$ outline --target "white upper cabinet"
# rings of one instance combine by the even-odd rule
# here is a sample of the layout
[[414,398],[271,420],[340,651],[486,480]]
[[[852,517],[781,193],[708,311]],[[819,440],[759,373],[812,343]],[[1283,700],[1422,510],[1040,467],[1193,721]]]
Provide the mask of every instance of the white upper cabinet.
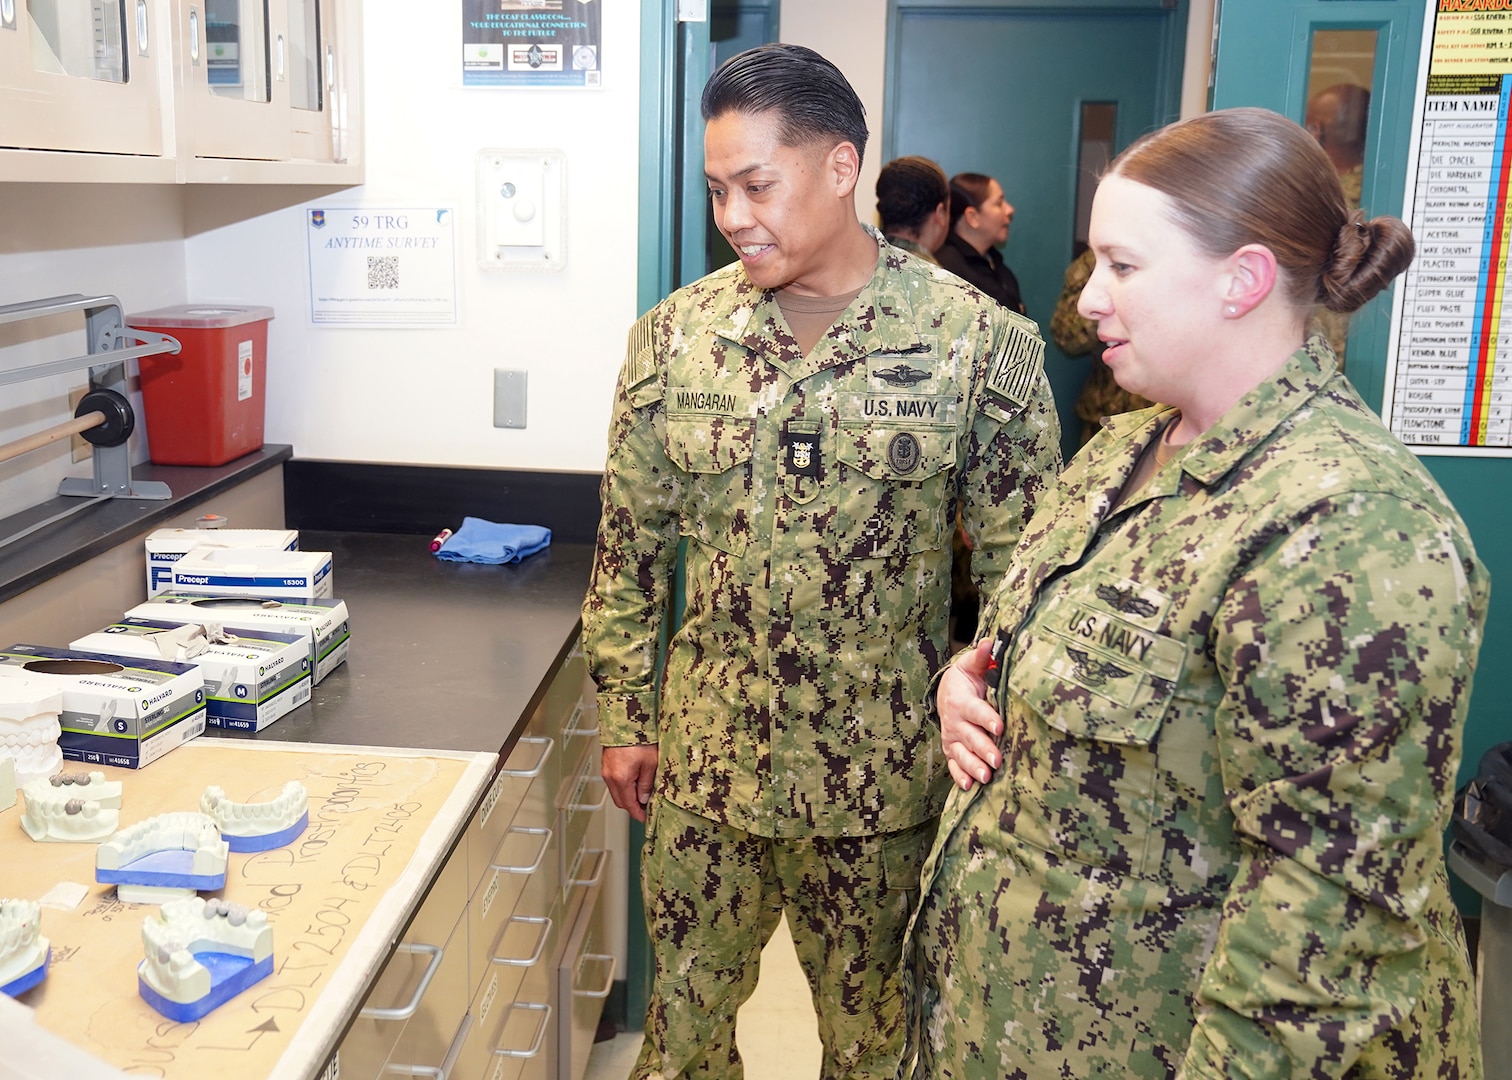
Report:
[[0,0],[0,180],[228,183],[359,183],[362,179],[360,149],[360,0]]

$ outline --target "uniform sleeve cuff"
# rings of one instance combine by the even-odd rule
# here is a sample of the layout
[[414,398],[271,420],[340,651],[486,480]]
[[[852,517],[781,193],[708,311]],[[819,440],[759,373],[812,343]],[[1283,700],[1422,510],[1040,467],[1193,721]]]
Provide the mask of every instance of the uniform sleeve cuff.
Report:
[[600,738],[600,744],[606,746],[655,745],[659,739],[656,718],[656,694],[650,692],[642,694],[602,693],[598,695]]

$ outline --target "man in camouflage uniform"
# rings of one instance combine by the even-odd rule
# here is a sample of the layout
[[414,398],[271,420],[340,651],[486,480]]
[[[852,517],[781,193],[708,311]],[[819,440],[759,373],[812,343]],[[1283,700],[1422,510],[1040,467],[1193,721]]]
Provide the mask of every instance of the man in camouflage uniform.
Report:
[[1115,416],[1046,499],[983,619],[993,650],[966,659],[1002,720],[1001,765],[990,783],[951,793],[928,864],[911,945],[919,1057],[910,1077],[1162,1080],[1361,1078],[1481,1080],[1473,985],[1441,852],[1488,595],[1488,580],[1463,523],[1417,460],[1387,432],[1338,371],[1326,342],[1315,338],[1130,494],[1127,481],[1172,414]]
[[1148,408],[1152,403],[1141,396],[1122,389],[1101,357],[1103,343],[1098,339],[1096,324],[1080,315],[1076,306],[1095,264],[1095,253],[1089,248],[1074,260],[1065,272],[1062,290],[1051,320],[1051,335],[1058,347],[1070,358],[1090,354],[1092,366],[1085,379],[1074,406],[1075,413],[1082,422],[1080,444],[1084,445],[1097,433],[1104,417]]
[[[853,194],[867,135],[860,101],[833,65],[806,48],[777,44],[742,53],[719,67],[704,92],[705,163],[716,221],[741,261],[673,294],[635,324],[616,392],[594,576],[584,609],[584,643],[599,692],[603,772],[616,803],[647,824],[642,883],[657,970],[636,1077],[741,1077],[734,1036],[735,1011],[754,989],[760,951],[784,910],[818,1010],[826,1079],[891,1077],[903,1043],[898,965],[921,865],[948,782],[922,699],[933,670],[945,660],[951,529],[959,510],[976,543],[974,570],[985,587],[996,582],[1033,504],[1058,472],[1058,433],[1036,328],[942,271],[890,246],[856,219]],[[686,539],[686,605],[657,685],[656,658],[679,540]]]

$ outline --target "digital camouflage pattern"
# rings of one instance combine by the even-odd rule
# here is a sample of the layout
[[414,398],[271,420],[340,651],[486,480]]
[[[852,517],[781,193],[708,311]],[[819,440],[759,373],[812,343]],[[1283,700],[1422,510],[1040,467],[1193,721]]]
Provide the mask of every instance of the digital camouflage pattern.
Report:
[[1051,335],[1058,347],[1069,357],[1091,355],[1091,365],[1074,405],[1075,414],[1082,422],[1081,444],[1085,445],[1098,430],[1104,417],[1146,409],[1154,403],[1120,387],[1101,357],[1103,346],[1097,335],[1097,323],[1081,316],[1077,307],[1081,293],[1095,266],[1095,253],[1088,248],[1068,266],[1063,279],[1063,287],[1052,316]]
[[1490,585],[1461,520],[1423,468],[1381,425],[1335,368],[1328,346],[1316,338],[1110,514],[1135,462],[1170,412],[1117,418],[1079,455],[1027,529],[1011,569],[982,615],[997,636],[998,684],[988,698],[1005,716],[1004,763],[988,786],[950,797],[925,874],[910,946],[920,1060],[907,1076],[963,1078],[1421,1078],[1477,1080],[1481,1075],[1473,980],[1441,853]]
[[785,909],[799,960],[811,985],[832,988],[815,1000],[824,1053],[821,1080],[892,1080],[903,1045],[903,1009],[898,977],[905,927],[917,901],[920,868],[934,833],[933,820],[892,835],[774,841],[720,825],[664,801],[653,804],[641,870],[648,928],[657,954],[656,990],[647,1013],[648,1033],[633,1076],[736,1080],[744,1074],[735,1042],[736,1011],[755,989],[761,952]]
[[900,236],[886,236],[887,243],[934,265],[938,265],[938,261],[932,252],[926,251],[916,241]]
[[[1059,471],[1058,426],[1042,364],[1043,344],[1032,322],[997,308],[956,278],[884,243],[880,243],[875,277],[806,357],[800,355],[772,294],[753,286],[735,264],[675,293],[636,323],[617,391],[602,490],[603,509],[592,583],[584,608],[584,647],[598,686],[602,745],[659,744],[658,794],[681,807],[736,828],[769,837],[865,835],[901,830],[937,815],[949,780],[922,702],[932,674],[945,660],[952,530],[958,507],[974,545],[973,573],[984,590],[996,585],[1028,514]],[[679,537],[686,537],[686,607],[669,647],[663,686],[655,686],[656,654]]]

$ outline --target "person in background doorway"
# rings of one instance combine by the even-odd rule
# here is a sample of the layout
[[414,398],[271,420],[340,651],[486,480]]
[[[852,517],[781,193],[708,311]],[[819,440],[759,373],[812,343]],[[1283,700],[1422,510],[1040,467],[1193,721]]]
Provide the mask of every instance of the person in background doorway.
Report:
[[1103,343],[1098,339],[1096,323],[1083,317],[1077,309],[1081,293],[1095,265],[1095,254],[1088,248],[1069,265],[1063,278],[1063,287],[1051,320],[1051,335],[1056,344],[1068,357],[1089,356],[1091,365],[1074,405],[1076,415],[1081,421],[1080,445],[1085,445],[1099,429],[1104,418],[1149,407],[1152,403],[1143,397],[1120,387],[1102,360]]
[[886,163],[879,172],[875,188],[881,231],[889,243],[931,263],[938,263],[933,253],[944,241],[949,229],[950,188],[943,170],[931,159],[908,155]]
[[1015,208],[1007,201],[997,179],[977,173],[961,173],[950,179],[950,232],[935,255],[941,266],[962,278],[1011,311],[1025,313],[1016,276],[1005,264],[998,247],[1007,241]]
[[[975,542],[973,569],[981,586],[994,585],[1028,515],[1059,473],[1059,434],[1036,326],[891,244],[857,219],[854,194],[868,135],[860,101],[835,65],[799,45],[767,45],[735,55],[717,68],[704,90],[705,168],[715,221],[740,260],[674,293],[635,323],[615,393],[594,569],[583,615],[585,652],[599,691],[602,773],[616,804],[647,824],[641,880],[656,972],[636,1077],[740,1077],[734,1018],[756,983],[760,952],[784,912],[816,1004],[826,1080],[892,1079],[902,1047],[901,947],[922,864],[949,781],[922,703],[933,669],[945,661],[951,529],[959,513]],[[658,678],[658,646],[669,610],[679,541],[686,541],[686,600]]]
[[[1312,96],[1307,103],[1304,126],[1324,150],[1337,173],[1348,207],[1352,210],[1361,207],[1363,170],[1370,102],[1370,93],[1366,88],[1348,83],[1333,85]],[[1343,370],[1346,361],[1349,315],[1321,309],[1316,313],[1312,329],[1327,338]]]
[[1119,384],[1169,407],[1113,418],[1076,457],[1034,516],[985,612],[983,637],[941,674],[934,697],[955,790],[942,816],[911,938],[911,1030],[919,1038],[913,1078],[1082,1078],[1477,1080],[1482,1075],[1474,983],[1442,853],[1490,586],[1464,523],[1417,458],[1398,442],[1337,370],[1326,340],[1304,334],[1314,305],[1353,311],[1409,266],[1415,242],[1402,221],[1350,211],[1331,162],[1299,125],[1265,109],[1229,109],[1205,114],[1145,136],[1117,158],[1095,194],[1089,233],[1097,264],[1079,299]]
[[1342,83],[1330,86],[1314,95],[1308,101],[1305,114],[1305,127],[1324,150],[1338,175],[1347,203],[1351,209],[1359,208],[1361,200],[1363,169],[1371,95],[1367,88],[1354,84]]

